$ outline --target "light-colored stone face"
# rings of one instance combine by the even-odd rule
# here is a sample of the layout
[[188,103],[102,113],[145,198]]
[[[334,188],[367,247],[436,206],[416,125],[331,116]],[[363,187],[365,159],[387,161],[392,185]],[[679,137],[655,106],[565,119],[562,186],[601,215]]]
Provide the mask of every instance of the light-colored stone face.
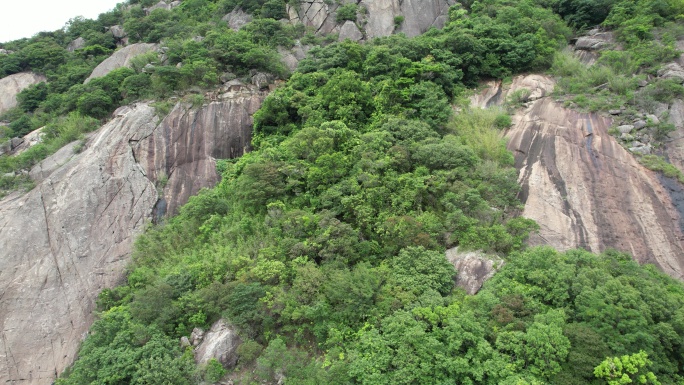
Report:
[[47,80],[43,75],[36,74],[31,72],[24,72],[11,75],[0,79],[0,115],[17,106],[17,96],[21,91],[30,86]]
[[159,45],[148,43],[137,43],[125,47],[117,51],[98,65],[84,82],[86,83],[95,78],[103,77],[113,70],[123,67],[129,66],[132,59],[137,56],[157,49]]
[[581,113],[564,108],[549,97],[554,84],[552,79],[540,75],[518,76],[509,87],[502,88],[500,83],[491,84],[497,90],[486,90],[472,99],[478,107],[502,103],[508,94],[522,88],[531,90],[531,101],[514,115],[512,127],[505,132],[509,148],[514,154],[522,188],[520,196],[525,205],[523,215],[538,222],[542,229],[529,240],[531,244],[548,244],[560,250],[582,247],[598,253],[610,247],[631,253],[640,263],[653,263],[672,276],[684,280],[684,247],[682,243],[681,211],[684,206],[684,194],[676,183],[672,184],[641,165],[631,153],[617,142],[608,132],[612,122],[610,118],[588,113]]
[[[82,340],[90,327],[96,297],[101,290],[119,284],[123,278],[123,270],[129,259],[133,240],[152,219],[153,211],[160,197],[164,199],[168,212],[174,212],[202,187],[211,187],[218,182],[215,159],[241,156],[248,149],[251,138],[252,115],[260,106],[267,93],[252,86],[240,85],[215,96],[201,108],[194,108],[179,103],[167,117],[160,121],[152,107],[143,103],[118,109],[112,120],[89,137],[82,153],[74,154],[72,143],[30,170],[38,185],[25,195],[13,194],[0,201],[0,323],[0,383],[48,385],[73,361]],[[163,190],[157,183],[163,172],[169,180]]]
[[[341,39],[348,38],[359,41],[362,36],[367,39],[388,36],[396,32],[404,33],[410,37],[417,36],[432,27],[439,28],[443,27],[448,17],[448,8],[456,2],[449,0],[363,0],[358,3],[359,8],[365,8],[365,13],[360,14],[356,24],[358,32],[353,30],[349,22],[338,24],[336,20],[336,11],[339,6],[335,3],[329,4],[322,0],[303,0],[296,8],[288,5],[287,11],[290,22],[295,23],[300,23],[313,28],[316,33],[320,34],[339,33]],[[403,17],[403,21],[397,25],[396,17]]]

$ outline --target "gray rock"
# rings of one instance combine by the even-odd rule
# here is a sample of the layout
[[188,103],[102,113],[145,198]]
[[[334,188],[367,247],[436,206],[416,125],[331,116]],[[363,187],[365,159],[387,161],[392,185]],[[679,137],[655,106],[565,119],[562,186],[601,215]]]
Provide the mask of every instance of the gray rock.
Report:
[[229,27],[234,30],[237,31],[245,25],[252,21],[253,17],[245,12],[241,8],[237,8],[232,11],[224,16],[222,20],[228,23]]
[[191,346],[191,344],[187,336],[182,336],[180,340],[180,345],[182,349],[184,349]]
[[636,127],[632,125],[620,125],[622,126],[618,126],[617,128],[620,133],[629,133]]
[[220,80],[222,83],[226,83],[232,80],[236,79],[237,76],[234,73],[230,72],[225,72],[220,75]]
[[168,4],[162,0],[159,1],[159,2],[154,5],[150,7],[145,10],[147,13],[148,14],[155,10],[156,9],[162,9],[169,10],[171,9],[171,5]]
[[677,63],[673,62],[663,66],[662,68],[657,71],[657,75],[661,78],[674,80],[680,83],[684,83],[684,69]]
[[684,128],[684,102],[680,99],[675,99],[673,102],[671,107],[669,111],[669,123],[673,124],[677,129]]
[[637,82],[638,86],[643,88],[644,87],[648,86],[649,82],[645,80],[641,80]]
[[195,327],[191,333],[190,340],[192,346],[198,346],[202,341],[206,332],[203,329]]
[[622,133],[619,138],[624,141],[630,141],[634,140],[634,136],[628,133]]
[[10,52],[8,50],[4,49],[0,49],[0,55],[8,55]]
[[21,73],[13,74],[0,79],[0,116],[10,109],[15,107],[18,105],[17,96],[19,92],[32,85],[34,85],[47,80],[45,76],[30,72],[23,72]]
[[660,123],[660,122],[659,118],[655,115],[651,114],[647,114],[646,117],[651,123],[652,124],[656,125]]
[[339,37],[339,41],[343,41],[347,39],[354,41],[359,41],[363,39],[363,35],[356,25],[353,21],[346,21],[342,26],[340,30]]
[[258,73],[253,76],[251,80],[252,84],[258,88],[259,89],[267,89],[270,83],[274,80],[272,76],[264,73]]
[[19,147],[20,145],[24,143],[24,139],[23,137],[21,138],[16,137],[11,139],[10,140],[10,146],[12,151],[13,151]]
[[181,1],[179,0],[175,0],[177,1],[174,1],[168,4],[172,7],[170,8],[174,8],[180,5],[181,3]]
[[30,148],[42,142],[44,135],[43,131],[44,127],[41,127],[27,134],[23,137],[21,139],[17,138],[17,142],[16,146],[13,142],[12,151],[12,155],[18,155],[23,152]]
[[633,147],[629,148],[629,151],[636,154],[646,155],[650,155],[653,148],[649,145],[644,145],[646,146]]
[[[357,4],[366,10],[365,14],[359,15],[359,25],[364,25],[365,37],[370,38],[387,36],[395,32],[401,32],[410,37],[416,36],[433,27],[439,28],[443,26],[448,19],[448,11],[450,6],[457,3],[453,0],[362,0]],[[287,4],[286,9],[290,23],[296,24],[301,23],[311,28],[318,34],[342,33],[340,28],[335,19],[338,4],[321,0],[302,0],[297,7]],[[394,19],[398,16],[403,16],[404,20],[397,30]],[[345,34],[353,31],[349,29]]]
[[153,73],[155,68],[155,67],[153,64],[149,63],[145,65],[142,70],[143,73]]
[[575,50],[596,51],[605,48],[610,44],[603,39],[592,36],[584,36],[579,38],[575,44]]
[[139,55],[154,51],[159,47],[155,44],[147,43],[136,43],[118,50],[98,65],[84,82],[84,84],[95,78],[103,77],[113,70],[123,67],[130,66],[130,63],[133,58]]
[[0,156],[9,153],[11,150],[11,144],[9,140],[7,140],[3,142],[0,142]]
[[15,172],[11,172],[7,173],[4,173],[2,176],[6,178],[11,177],[12,177],[16,176]]
[[645,144],[639,141],[635,141],[631,143],[631,147],[636,148],[645,146]]
[[118,25],[110,26],[109,30],[116,39],[121,39],[126,38],[127,34],[122,26]]
[[639,130],[644,128],[648,125],[647,124],[644,120],[637,120],[632,124],[635,129]]
[[457,276],[456,285],[464,289],[470,295],[476,294],[482,286],[484,282],[493,276],[504,264],[503,260],[495,256],[486,255],[480,251],[466,252],[459,252],[458,247],[446,250],[446,258],[453,265],[457,272]]
[[195,350],[195,360],[199,365],[206,364],[210,359],[215,358],[226,368],[233,368],[237,363],[238,358],[237,353],[237,349],[241,343],[241,339],[237,334],[237,330],[225,320],[221,319],[215,323],[207,333],[202,341]]
[[[160,197],[167,202],[167,213],[173,213],[202,187],[211,187],[219,180],[215,159],[241,156],[251,144],[252,115],[260,106],[266,95],[249,85],[225,99],[213,102],[201,108],[192,108],[179,103],[160,123],[154,108],[144,103],[119,108],[111,121],[92,134],[80,154],[61,150],[66,162],[56,160],[56,154],[48,158],[39,171],[35,168],[30,172],[43,178],[32,191],[24,194],[13,194],[0,201],[0,320],[3,332],[0,341],[0,363],[12,362],[12,366],[0,369],[0,383],[49,384],[74,360],[80,344],[92,321],[97,295],[102,289],[114,287],[125,278],[124,269],[129,261],[133,241],[154,217],[164,215],[156,205]],[[157,191],[155,184],[161,174],[169,176],[163,191]]]
[[81,37],[78,37],[78,38],[69,43],[67,47],[67,51],[72,52],[81,48],[85,47],[86,43],[85,39]]
[[622,112],[622,110],[616,109],[612,109],[608,111],[610,113],[608,114],[615,115],[620,115]]

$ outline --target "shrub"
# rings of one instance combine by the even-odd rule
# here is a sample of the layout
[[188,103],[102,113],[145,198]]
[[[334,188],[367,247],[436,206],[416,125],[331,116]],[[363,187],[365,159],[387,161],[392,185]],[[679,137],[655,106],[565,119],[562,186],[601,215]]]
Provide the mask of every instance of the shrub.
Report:
[[358,7],[357,4],[351,3],[340,6],[337,10],[336,15],[336,22],[341,23],[345,21],[355,21],[357,16]]

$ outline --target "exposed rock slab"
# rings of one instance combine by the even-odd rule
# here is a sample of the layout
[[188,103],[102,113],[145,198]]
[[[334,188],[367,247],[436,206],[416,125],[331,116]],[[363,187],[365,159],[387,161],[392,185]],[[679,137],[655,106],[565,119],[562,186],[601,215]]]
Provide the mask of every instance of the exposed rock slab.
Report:
[[18,103],[17,96],[21,91],[30,86],[47,80],[45,76],[30,72],[24,72],[11,75],[0,79],[0,115],[6,112],[10,109],[16,107]]
[[504,262],[499,257],[486,255],[480,251],[459,252],[458,247],[446,250],[446,259],[453,265],[457,272],[457,276],[456,285],[464,289],[467,294],[473,295],[477,293],[485,282],[489,279],[503,266]]
[[156,44],[146,43],[136,43],[120,49],[111,55],[110,57],[106,59],[95,68],[91,74],[83,83],[86,83],[95,78],[103,77],[113,70],[123,67],[129,66],[132,59],[139,55],[156,50],[158,46]]
[[[547,97],[541,97],[514,115],[512,127],[506,132],[508,147],[515,155],[515,164],[519,171],[519,179],[522,189],[519,196],[525,205],[523,215],[537,221],[542,229],[530,238],[530,244],[547,244],[561,250],[582,247],[597,253],[611,247],[632,254],[640,263],[653,263],[672,276],[684,280],[684,247],[682,243],[681,215],[670,188],[657,174],[645,168],[607,132],[612,123],[610,118],[566,109]],[[502,93],[500,100],[505,100],[505,95],[521,88],[531,89],[533,94],[548,95],[555,84],[552,79],[537,75],[516,77],[510,87],[490,94]],[[487,101],[481,97],[478,102],[482,107]]]
[[124,137],[153,129],[157,125],[152,107],[142,106],[106,125],[91,138],[85,151],[50,174],[33,190],[23,196],[13,196],[0,201],[0,274],[0,334],[0,382],[15,384],[48,384],[72,362],[81,340],[91,324],[95,297],[100,290],[119,283],[135,235],[141,231],[157,198],[156,190],[134,158],[130,147]]
[[179,206],[186,202],[190,196],[197,194],[201,188],[214,186],[220,177],[216,170],[216,159],[237,158],[250,149],[252,126],[252,116],[261,105],[268,93],[249,86],[243,85],[234,88],[202,108],[194,109],[187,105],[179,103],[155,130],[145,135],[137,135],[131,138],[135,156],[152,180],[157,181],[163,178],[169,178],[163,192],[168,214],[175,214]]
[[238,360],[237,349],[241,343],[241,339],[237,334],[237,330],[231,325],[221,318],[211,328],[207,333],[203,335],[201,342],[195,349],[195,359],[198,364],[205,364],[213,358],[217,359],[225,368],[234,368]]
[[252,21],[253,17],[249,14],[245,12],[240,8],[237,8],[232,11],[224,16],[222,19],[224,21],[228,24],[231,29],[237,31],[245,25]]
[[[37,182],[36,188],[25,195],[11,194],[0,201],[0,361],[0,382],[18,385],[48,385],[73,361],[81,341],[90,327],[96,296],[102,289],[115,286],[123,277],[123,269],[128,261],[134,237],[141,232],[160,202],[165,202],[172,213],[203,187],[212,187],[218,180],[214,159],[241,156],[250,146],[252,116],[267,94],[243,84],[216,96],[215,100],[200,108],[178,104],[170,114],[160,122],[153,107],[145,104],[123,107],[114,112],[114,119],[90,136],[82,152],[76,155],[71,144],[37,165],[30,174]],[[158,182],[164,172],[169,181],[159,196]]]
[[[368,39],[376,37],[388,36],[395,32],[401,32],[410,37],[416,36],[433,27],[439,28],[443,27],[448,18],[448,11],[450,6],[455,4],[455,0],[362,0],[357,4],[368,11],[363,19],[361,35]],[[328,4],[323,0],[304,0],[296,7],[288,5],[287,11],[290,22],[295,24],[300,23],[312,28],[319,34],[341,33],[350,38],[358,36],[356,33],[349,35],[352,31],[349,25],[345,28],[336,22],[336,12],[339,6],[336,2]],[[395,18],[400,16],[405,19],[399,26],[395,25]]]

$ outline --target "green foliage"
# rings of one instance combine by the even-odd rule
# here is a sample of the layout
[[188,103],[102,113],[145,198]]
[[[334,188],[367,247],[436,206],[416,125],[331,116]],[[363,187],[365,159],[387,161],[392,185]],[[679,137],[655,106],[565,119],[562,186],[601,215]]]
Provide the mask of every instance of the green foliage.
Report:
[[211,358],[207,363],[205,368],[204,379],[206,381],[209,383],[215,383],[219,381],[227,372],[216,358]]
[[336,11],[336,23],[342,23],[345,21],[356,21],[358,9],[358,5],[353,3],[349,3],[340,6]]
[[596,377],[604,379],[608,385],[620,385],[636,383],[643,384],[652,384],[656,385],[660,384],[655,375],[651,371],[644,373],[641,370],[651,364],[647,354],[643,350],[638,353],[616,357],[608,358],[595,368],[594,373]]

